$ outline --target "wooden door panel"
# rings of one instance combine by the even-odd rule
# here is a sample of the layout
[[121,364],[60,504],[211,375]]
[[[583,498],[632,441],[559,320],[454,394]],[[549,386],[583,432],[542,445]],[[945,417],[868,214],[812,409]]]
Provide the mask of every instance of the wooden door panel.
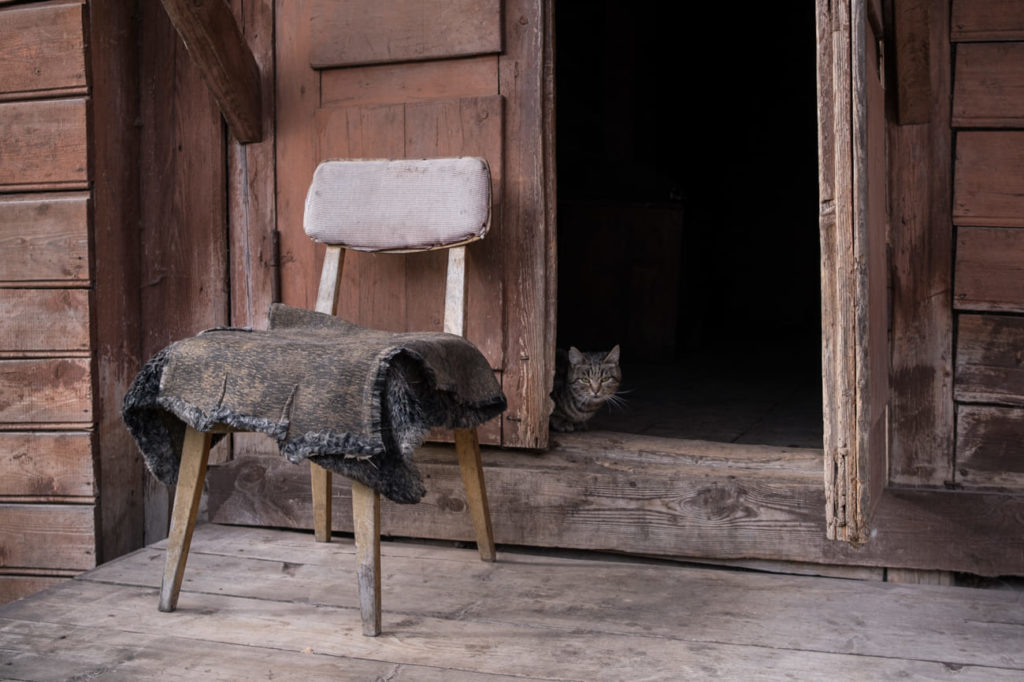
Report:
[[364,64],[414,61],[499,52],[501,47],[501,0],[348,0],[342,3],[335,0],[314,0],[312,4],[310,62],[316,68]]

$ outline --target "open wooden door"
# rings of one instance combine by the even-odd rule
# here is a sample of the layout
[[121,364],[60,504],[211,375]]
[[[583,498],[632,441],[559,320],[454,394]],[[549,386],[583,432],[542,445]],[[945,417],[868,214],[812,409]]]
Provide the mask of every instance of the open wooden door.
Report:
[[[418,158],[473,155],[487,158],[493,177],[494,217],[489,237],[467,249],[467,337],[481,349],[500,379],[510,410],[480,429],[482,443],[542,449],[547,443],[547,405],[553,354],[553,228],[549,216],[550,152],[544,122],[551,98],[549,94],[548,1],[532,0],[280,0],[276,3],[277,131],[277,206],[281,236],[281,297],[285,303],[310,308],[315,299],[321,251],[301,231],[304,197],[316,163],[328,158]],[[346,260],[338,315],[361,324],[389,330],[442,330],[445,253],[405,255],[351,254]]]
[[869,539],[871,518],[887,480],[888,421],[890,388],[887,238],[888,228],[886,142],[886,126],[881,9],[879,0],[818,0],[819,168],[822,287],[824,435],[827,537],[859,544]]

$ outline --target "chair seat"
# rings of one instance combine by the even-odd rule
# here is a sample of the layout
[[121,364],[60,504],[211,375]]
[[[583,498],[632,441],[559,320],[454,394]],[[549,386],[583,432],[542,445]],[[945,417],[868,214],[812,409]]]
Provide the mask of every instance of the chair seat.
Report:
[[125,397],[123,417],[151,472],[165,484],[175,483],[186,425],[202,432],[223,430],[216,427],[265,433],[275,439],[282,454],[295,464],[308,458],[329,470],[343,474],[400,503],[418,502],[424,494],[422,479],[410,456],[432,427],[471,428],[503,412],[507,404],[491,368],[479,350],[461,337],[440,333],[391,333],[364,328],[331,316],[274,303],[270,311],[270,330],[215,329],[171,345],[156,355],[138,375]]

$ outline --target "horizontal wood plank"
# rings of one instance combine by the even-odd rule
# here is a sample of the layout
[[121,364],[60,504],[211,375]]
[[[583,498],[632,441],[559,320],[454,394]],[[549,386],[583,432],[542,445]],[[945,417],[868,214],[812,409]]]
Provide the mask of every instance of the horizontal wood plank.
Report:
[[0,351],[15,351],[29,353],[36,351],[88,351],[90,344],[89,321],[89,291],[81,289],[0,289]]
[[0,62],[4,65],[0,72],[0,99],[23,99],[85,93],[87,86],[85,65],[84,8],[81,2],[66,2],[15,6],[0,12]]
[[90,362],[86,359],[49,359],[21,360],[0,360],[0,423],[90,423],[92,419],[92,392]]
[[[959,315],[954,392],[957,401],[1024,406],[1024,318],[998,315]],[[1021,439],[1024,443],[1024,423],[1021,427]]]
[[1020,492],[1024,487],[1024,409],[991,406],[969,405],[959,405],[957,411],[957,484],[966,489],[996,489]]
[[94,517],[96,508],[92,505],[0,504],[0,568],[19,568],[23,567],[85,570],[96,566]]
[[954,127],[1024,128],[1024,42],[964,44],[956,50],[952,117]]
[[961,310],[1024,312],[1024,230],[1001,228],[982,228],[962,227],[957,229],[957,245],[954,284],[954,308]]
[[501,0],[353,0],[343,3],[326,0],[312,0],[310,64],[315,68],[398,62],[498,53],[501,49]]
[[[626,442],[598,433],[560,435],[561,446],[543,455],[491,450],[484,451],[485,476],[497,543],[599,550],[700,559],[766,559],[831,564],[967,571],[989,576],[1024,572],[1024,536],[1008,540],[1004,532],[1024,510],[1024,498],[899,490],[887,491],[878,508],[871,541],[858,550],[826,539],[822,511],[825,503],[820,451],[684,441],[675,449],[662,449],[663,440],[637,437]],[[307,472],[279,458],[248,458],[210,470],[210,520],[235,524],[309,528],[312,522]],[[416,457],[427,480],[428,496],[416,506],[382,505],[383,532],[399,536],[471,541],[473,536],[463,496],[461,479],[451,450],[424,448]],[[336,476],[334,529],[350,529],[346,481]]]
[[61,99],[0,103],[0,191],[20,191],[25,190],[86,188],[88,181],[86,99]]
[[0,605],[25,597],[67,580],[68,578],[35,576],[0,575]]
[[92,497],[97,493],[93,462],[92,434],[83,432],[60,433],[0,432],[0,496],[37,497],[43,498],[66,497]]
[[951,37],[952,41],[985,41],[1018,40],[1024,39],[1024,0],[952,0]]
[[498,60],[495,55],[463,59],[368,66],[324,70],[321,75],[321,106],[343,106],[377,104],[394,104],[439,99],[486,96],[498,94]]
[[[132,673],[152,655],[162,658],[161,676],[215,676],[228,680],[239,665],[233,655],[222,677],[204,643],[247,647],[258,657],[269,651],[281,652],[285,664],[295,652],[334,661],[333,679],[369,679],[348,674],[349,660],[390,662],[392,674],[425,680],[480,681],[507,674],[521,680],[732,679],[816,679],[825,671],[840,671],[850,679],[1018,679],[1017,652],[999,657],[993,649],[1010,646],[1019,607],[1000,608],[997,599],[951,606],[958,635],[969,625],[974,630],[959,642],[940,630],[944,618],[923,619],[935,610],[918,606],[931,598],[927,586],[875,585],[889,590],[866,604],[851,596],[824,619],[834,624],[811,633],[819,618],[809,615],[786,622],[776,605],[805,591],[800,603],[834,601],[833,580],[817,590],[803,578],[798,584],[724,579],[712,588],[689,571],[668,569],[671,577],[647,593],[629,574],[630,564],[616,573],[587,565],[569,574],[578,581],[596,581],[606,586],[596,604],[531,583],[528,592],[514,599],[514,609],[506,615],[501,605],[506,591],[485,591],[485,598],[472,603],[459,585],[483,586],[503,572],[500,562],[487,572],[454,565],[458,582],[444,590],[448,575],[421,578],[426,588],[408,608],[385,623],[385,636],[370,638],[362,636],[357,611],[346,607],[310,606],[309,598],[290,600],[270,594],[258,599],[217,593],[184,594],[176,614],[162,614],[152,607],[153,591],[149,588],[77,580],[5,608],[0,622],[19,652],[32,642],[48,641],[52,666],[67,678],[80,678],[97,668]],[[203,665],[181,650],[145,649],[146,655],[133,655],[134,649],[82,644],[83,628],[98,630],[115,642],[143,635],[195,642]],[[879,610],[868,609],[877,604],[894,624],[902,619],[889,615],[902,611],[904,624],[878,628],[880,637],[870,636],[869,627],[878,627]],[[741,618],[755,643],[743,644],[726,628]],[[1005,622],[975,624],[968,614],[987,613],[989,602]],[[816,641],[838,629],[825,649],[802,645],[805,633]],[[31,679],[19,655],[4,674]],[[927,636],[950,642],[940,657],[915,653],[923,646],[930,652],[939,649]],[[877,656],[859,652],[886,638],[890,650]],[[323,593],[322,584],[298,580],[315,599]],[[629,580],[629,597],[617,598],[608,590]],[[303,569],[300,563],[272,566],[279,572]],[[736,608],[737,593],[750,603],[747,609]],[[998,661],[999,665],[969,663],[974,658]],[[756,617],[734,616],[736,610],[757,613]],[[423,669],[443,672],[444,676],[418,674]],[[53,623],[70,628],[59,634],[52,630]],[[74,659],[92,654],[91,665]],[[908,623],[908,614],[923,614]],[[919,622],[928,628],[918,636]],[[774,647],[764,641],[785,641]],[[894,641],[903,644],[895,655]],[[975,653],[974,641],[985,650]],[[566,570],[561,563],[549,570]]]
[[956,225],[1024,227],[1024,131],[966,131],[957,134],[954,176],[954,196],[953,217]]
[[0,250],[5,255],[0,260],[0,283],[44,281],[56,281],[74,284],[85,282],[89,279],[88,193],[82,192],[35,195],[22,195],[0,196]]

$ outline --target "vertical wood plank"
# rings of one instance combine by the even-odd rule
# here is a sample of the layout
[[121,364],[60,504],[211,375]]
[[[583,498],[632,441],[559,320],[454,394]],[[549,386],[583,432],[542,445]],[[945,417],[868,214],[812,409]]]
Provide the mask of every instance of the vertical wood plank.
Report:
[[[160,4],[147,2],[142,6],[141,95],[143,128],[141,142],[141,266],[142,352],[147,358],[170,342],[228,322],[228,248],[225,139],[219,109],[186,52]],[[150,477],[146,479],[146,542],[152,542],[166,535],[169,502],[166,487]]]
[[140,277],[140,192],[139,63],[138,28],[135,4],[106,0],[94,0],[88,4],[93,126],[91,141],[95,177],[99,179],[92,187],[93,232],[95,272],[94,309],[97,425],[95,438],[99,487],[104,492],[99,502],[99,559],[107,562],[144,544],[144,489],[146,473],[137,447],[124,427],[120,414],[125,392],[142,363]]
[[894,33],[896,94],[898,123],[905,124],[928,123],[932,105],[931,74],[930,57],[931,23],[930,12],[933,4],[931,0],[894,0],[893,5],[893,25]]
[[505,362],[502,384],[509,406],[502,423],[502,444],[509,447],[544,448],[548,443],[548,421],[554,365],[554,278],[555,227],[550,221],[555,201],[549,184],[553,179],[553,104],[549,76],[552,3],[548,0],[505,0],[504,5],[505,50],[499,58],[499,91],[506,99],[502,229],[498,236],[504,256],[505,328]]
[[[277,231],[275,147],[276,136],[275,115],[275,10],[273,0],[232,0],[231,6],[237,21],[259,67],[261,81],[263,136],[260,142],[243,145],[233,138],[228,143],[228,204],[230,303],[231,325],[265,330],[267,323],[267,313],[279,281],[279,266],[275,244]],[[230,436],[232,443],[232,456],[261,455],[278,456],[274,442],[262,434],[234,433]],[[214,464],[222,461],[221,453],[215,451]]]
[[952,478],[953,457],[952,342],[953,317],[951,308],[953,240],[950,188],[952,183],[950,113],[950,54],[947,0],[933,0],[929,10],[930,112],[927,123],[890,127],[890,167],[892,208],[891,254],[892,288],[892,442],[890,456],[890,481],[899,485],[941,485]]

